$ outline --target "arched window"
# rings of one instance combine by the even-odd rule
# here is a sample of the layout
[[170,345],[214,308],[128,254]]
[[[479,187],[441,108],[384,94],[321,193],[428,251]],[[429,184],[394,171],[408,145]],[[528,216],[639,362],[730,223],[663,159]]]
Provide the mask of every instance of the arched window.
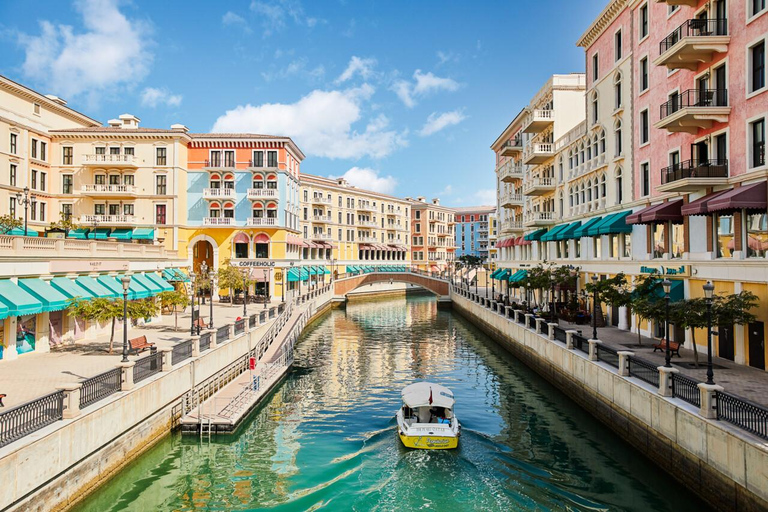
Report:
[[593,155],[592,152],[592,142],[591,137],[587,142],[587,148],[586,146],[587,156],[587,160],[591,160]]
[[253,203],[252,208],[252,215],[254,219],[260,219],[264,217],[264,207],[262,202],[257,201]]
[[569,205],[572,209],[574,206],[574,197],[573,190],[570,186],[569,189]]
[[592,124],[596,124],[598,121],[599,110],[598,103],[598,95],[596,91],[592,95],[591,101],[592,109]]
[[561,191],[559,195],[559,212],[561,216],[565,216],[564,205],[564,197],[562,191]]
[[277,175],[275,174],[269,174],[267,177],[267,188],[270,189],[277,189]]
[[209,187],[213,189],[217,189],[221,188],[221,179],[220,175],[216,173],[212,173],[210,176],[209,183]]
[[599,185],[597,177],[594,179],[593,186],[593,197],[596,202],[599,198]]
[[593,140],[593,153],[594,157],[597,157],[599,153],[598,150],[598,137],[596,134]]
[[569,158],[568,156],[569,162],[569,170],[571,170],[574,168],[573,155],[573,149],[570,149],[569,152]]
[[264,178],[263,174],[259,173],[255,173],[253,174],[252,183],[252,188],[257,189],[261,189],[265,188],[264,182]]
[[585,161],[585,155],[584,146],[585,145],[581,144],[579,149],[580,157],[580,164],[583,164]]
[[587,185],[587,191],[586,189],[587,195],[587,202],[591,202],[593,198],[592,191],[592,180],[590,179]]
[[605,198],[607,194],[606,185],[606,178],[605,174],[601,174],[600,185],[600,191],[601,197]]
[[622,76],[620,72],[617,72],[614,78],[615,109],[619,110],[618,109],[622,107]]
[[600,154],[604,154],[606,150],[606,144],[605,137],[606,139],[605,130],[601,129],[600,136]]
[[586,202],[586,195],[585,188],[585,184],[586,183],[582,182],[581,187],[581,202],[582,204]]
[[229,173],[224,176],[224,188],[227,189],[233,190],[235,187],[235,178],[234,174],[230,173]]
[[209,217],[213,218],[217,218],[221,216],[221,212],[220,205],[218,202],[212,202],[209,207]]
[[623,183],[622,170],[620,166],[616,170],[616,180],[615,178],[616,186],[616,204],[621,204],[623,201]]
[[615,156],[621,155],[623,151],[622,140],[622,134],[623,136],[621,119],[617,119],[614,125],[615,135]]

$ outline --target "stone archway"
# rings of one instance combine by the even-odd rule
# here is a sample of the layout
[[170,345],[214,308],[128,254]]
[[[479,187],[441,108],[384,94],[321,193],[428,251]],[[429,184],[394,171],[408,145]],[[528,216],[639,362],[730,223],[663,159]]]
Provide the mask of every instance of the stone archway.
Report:
[[188,245],[188,260],[196,273],[200,265],[204,260],[208,266],[213,269],[218,269],[219,265],[219,246],[213,238],[207,235],[197,235],[191,239]]

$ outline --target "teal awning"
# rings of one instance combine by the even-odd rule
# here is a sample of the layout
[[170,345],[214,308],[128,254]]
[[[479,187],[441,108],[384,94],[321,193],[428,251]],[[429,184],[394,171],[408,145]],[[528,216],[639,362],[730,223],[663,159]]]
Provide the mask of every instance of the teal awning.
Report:
[[135,280],[141,285],[145,288],[148,289],[151,295],[156,295],[163,291],[161,287],[153,281],[148,278],[145,274],[137,274],[132,274],[132,280]]
[[603,221],[603,217],[593,217],[587,221],[574,231],[573,236],[574,238],[578,238],[590,236],[589,231]]
[[[110,276],[99,276],[97,280],[99,284],[103,285],[103,287],[107,289],[112,293],[111,297],[118,298],[123,298],[123,287],[121,282],[116,277]],[[135,299],[133,292],[129,290],[128,295],[128,299],[131,300]]]
[[79,229],[70,229],[67,234],[68,239],[69,238],[76,239],[87,239],[88,229],[81,228]]
[[593,237],[601,235],[599,231],[603,224],[611,222],[615,214],[611,214],[603,217],[601,221],[590,226],[586,231],[586,236]]
[[580,220],[570,224],[564,229],[557,233],[555,240],[559,241],[562,240],[569,240],[575,238],[577,238],[574,234],[577,229],[581,227],[582,224]]
[[110,235],[109,234],[110,238],[114,238],[120,240],[130,240],[132,237],[132,230],[129,228],[117,228],[113,229]]
[[541,241],[553,241],[557,240],[556,236],[562,231],[566,229],[569,224],[561,224],[556,226],[551,229],[540,238]]
[[309,272],[304,268],[293,267],[289,269],[287,274],[287,278],[288,282],[305,281],[309,279]]
[[502,269],[498,269],[494,271],[490,276],[491,279],[497,279],[498,274],[504,270]]
[[533,232],[526,235],[525,234],[524,240],[529,241],[536,241],[540,240],[543,235],[547,232],[547,229],[540,229]]
[[184,272],[177,268],[172,268],[174,269],[171,269],[177,278],[178,281],[185,282],[190,282],[190,279],[188,275]]
[[317,267],[313,266],[308,266],[310,267],[306,267],[310,275],[316,275],[318,274]]
[[4,279],[0,281],[0,301],[8,308],[8,312],[7,316],[14,316],[33,315],[43,311],[43,304],[29,293],[8,279]]
[[68,297],[63,294],[41,279],[37,278],[30,278],[28,279],[18,279],[18,286],[23,289],[42,304],[43,307],[42,312],[58,311],[67,308]]
[[[3,319],[9,316],[9,309],[5,304],[1,303],[0,304],[0,319]],[[2,354],[3,347],[0,343],[0,357]]]
[[599,235],[608,234],[632,233],[632,226],[626,223],[626,219],[633,211],[626,211],[624,212],[616,213],[607,218],[599,226]]
[[161,277],[154,273],[145,274],[146,278],[153,282],[160,287],[161,291],[173,291],[174,287]]
[[150,228],[135,228],[132,232],[132,238],[138,240],[154,240],[154,229]]
[[527,275],[527,270],[523,269],[521,269],[516,272],[509,278],[509,282],[512,283],[518,282],[524,279]]
[[[682,280],[670,280],[671,284],[670,291],[670,302],[676,302],[684,300],[684,285]],[[655,281],[660,285],[654,290],[657,297],[663,299],[665,295],[663,288],[661,285],[662,281],[661,279]]]
[[328,275],[331,273],[327,267],[321,266],[320,269],[322,274]]
[[87,235],[87,239],[106,239],[109,237],[110,229],[108,228],[97,228],[89,231]]
[[505,268],[506,269],[500,269],[496,272],[498,272],[494,278],[493,274],[491,277],[494,279],[499,280],[505,280],[509,279],[511,272],[510,270]]
[[[19,228],[15,228],[7,232],[8,235],[21,236],[25,236],[25,231],[23,227]],[[27,228],[26,232],[26,236],[34,237],[38,237],[39,233],[33,229]]]
[[[119,296],[122,297],[122,287],[117,291],[113,291],[112,289],[100,282],[100,278],[98,279],[87,276],[80,276],[75,279],[76,284],[78,285],[88,292],[89,292],[92,297],[99,298],[114,298]],[[109,276],[101,276],[105,278]]]
[[[140,281],[133,278],[136,277],[132,275],[129,284],[129,297],[132,300],[150,298],[152,294],[148,288],[144,287]],[[121,275],[116,279],[118,279],[118,283],[122,285],[119,280],[122,279],[123,275]],[[131,298],[130,293],[134,293]]]
[[64,277],[55,277],[50,281],[51,286],[67,297],[69,299],[84,299],[89,300],[95,297],[90,292],[83,287],[78,285],[74,280]]

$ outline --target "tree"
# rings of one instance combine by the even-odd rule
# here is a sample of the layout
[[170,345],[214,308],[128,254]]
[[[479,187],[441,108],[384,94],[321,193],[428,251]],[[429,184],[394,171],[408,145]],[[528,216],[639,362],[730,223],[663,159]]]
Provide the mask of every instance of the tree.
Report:
[[[244,286],[250,286],[254,281],[247,278],[244,281],[244,274],[239,269],[232,267],[228,259],[219,269],[217,273],[219,287],[228,289],[232,298],[234,299],[234,295],[244,290]],[[234,300],[231,299],[230,305],[234,305]]]
[[22,221],[10,215],[0,215],[0,233],[5,234],[16,228],[22,227]]
[[68,234],[70,230],[79,229],[82,227],[75,223],[72,216],[65,216],[62,211],[60,220],[55,222],[51,222],[48,228],[52,230],[55,229],[60,230],[64,230]]
[[186,294],[175,290],[171,291],[163,291],[158,296],[161,308],[166,309],[170,309],[174,314],[175,325],[174,326],[174,330],[178,331],[178,313],[179,309],[183,310],[189,303],[189,299]]
[[638,344],[641,345],[642,341],[640,329],[640,320],[652,321],[650,320],[663,321],[665,317],[665,305],[664,301],[660,299],[660,291],[662,286],[659,274],[655,273],[637,277],[634,289],[629,295],[631,307],[633,311],[638,318],[637,326],[638,340]]
[[600,326],[604,325],[602,311],[599,305],[603,303],[619,308],[629,306],[632,302],[632,294],[630,290],[625,273],[620,273],[610,278],[604,279],[600,279],[595,282],[588,282],[585,287],[586,291],[591,294],[597,293],[598,304],[597,311],[600,315],[595,319],[596,325]]
[[[98,322],[111,322],[111,332],[108,351],[111,355],[113,349],[116,321],[123,318],[123,299],[116,299],[96,298],[91,300],[77,299],[69,300],[68,315]],[[158,308],[155,302],[151,299],[146,299],[135,301],[128,301],[127,310],[128,319],[138,320],[142,318],[146,319],[157,315]]]

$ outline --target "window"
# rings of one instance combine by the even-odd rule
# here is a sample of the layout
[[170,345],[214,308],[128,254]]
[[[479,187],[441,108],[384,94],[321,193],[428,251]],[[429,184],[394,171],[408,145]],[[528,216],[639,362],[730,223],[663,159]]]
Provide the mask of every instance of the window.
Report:
[[17,134],[11,133],[10,136],[10,153],[15,154],[17,154],[17,142],[18,138]]
[[715,217],[715,229],[716,257],[721,258],[728,258],[732,257],[734,236],[733,215],[719,215]]
[[17,176],[17,165],[13,164],[10,164],[9,177],[9,182],[10,186],[16,186]]
[[750,92],[755,92],[765,87],[766,83],[766,72],[765,39],[756,45],[750,48],[750,62],[749,64],[751,69],[750,88]]
[[649,142],[649,111],[646,109],[640,113],[641,122],[640,131],[640,143],[644,144]]
[[67,175],[62,175],[62,194],[72,194],[73,188],[73,175]]
[[747,238],[748,242],[746,245],[747,257],[754,258],[765,258],[768,253],[768,215],[765,213],[748,213],[746,217]]
[[38,153],[38,142],[36,139],[32,139],[31,142],[31,158],[37,159]]
[[262,151],[253,151],[253,159],[252,166],[255,167],[264,167],[264,152]]
[[592,74],[593,78],[593,82],[597,80],[599,75],[598,64],[598,55],[596,52],[592,57],[592,64],[593,72]]
[[109,148],[109,154],[112,155],[120,155],[120,149],[122,149],[118,146],[113,146]]
[[33,103],[33,113],[36,115],[40,115],[41,111],[41,105],[38,103]]
[[41,171],[40,176],[40,186],[39,190],[44,191],[46,191],[46,189],[47,173]]
[[46,143],[41,141],[40,144],[40,160],[45,161],[46,161],[47,145]]
[[641,166],[641,175],[642,183],[641,196],[648,196],[650,193],[650,176],[649,163],[642,163]]
[[639,37],[641,40],[647,36],[649,32],[648,27],[648,20],[649,22],[648,13],[648,5],[646,4],[640,8],[639,13]]
[[124,155],[129,156],[134,156],[135,154],[135,148],[133,147],[125,147],[124,150]]
[[648,57],[643,57],[640,61],[640,83],[641,91],[647,90],[649,86],[649,76],[648,61]]
[[684,224],[672,224],[670,234],[670,259],[679,259],[683,257],[684,247]]
[[106,148],[104,147],[96,147],[95,150],[95,154],[98,155],[105,155],[106,153]]
[[752,168],[759,167],[765,165],[765,119],[761,119],[752,123],[751,124],[750,136],[751,138],[751,159],[750,163]]
[[765,9],[767,4],[766,0],[750,0],[750,10],[749,15],[753,17]]
[[9,214],[12,218],[16,216],[16,198],[14,197],[10,197],[9,200]]
[[36,202],[32,202],[29,206],[29,212],[30,220],[34,220],[33,221],[37,220],[37,206]]
[[277,155],[277,151],[268,151],[267,155],[268,159],[267,163],[268,167],[276,167],[278,166]]
[[617,61],[622,58],[622,31],[620,30],[615,33],[615,60]]
[[31,173],[31,188],[33,189],[37,188],[37,177],[38,171],[34,170],[32,170]]
[[73,148],[68,146],[62,148],[62,161],[63,165],[72,165],[73,163]]
[[167,165],[167,148],[162,147],[160,148],[156,148],[156,165],[160,166],[164,166]]
[[124,204],[123,213],[125,215],[134,215],[134,204]]
[[62,220],[67,220],[71,219],[72,215],[72,204],[61,204],[61,216]]
[[631,234],[627,233],[622,235],[623,239],[623,250],[622,257],[627,258],[631,258],[632,254],[632,247]]
[[162,225],[166,224],[166,205],[162,204],[158,204],[155,208],[156,212],[156,219],[155,224]]
[[598,106],[598,97],[596,93],[594,93],[592,99],[592,123],[595,124],[598,122],[599,107]]
[[167,195],[167,175],[156,175],[156,195]]
[[94,180],[95,184],[99,185],[103,185],[106,184],[106,176],[102,174],[99,174],[94,176]]
[[668,16],[670,16],[676,12],[679,8],[679,6],[677,5],[672,5],[668,6]]
[[619,110],[618,109],[622,107],[622,89],[621,76],[619,73],[616,77],[614,85],[615,101],[615,109]]
[[221,167],[221,151],[211,151],[210,154],[210,159],[209,166],[212,167]]
[[674,151],[669,154],[669,162],[670,166],[674,169],[679,169],[680,165],[680,152],[678,151]]
[[622,125],[620,121],[616,123],[615,136],[615,156],[617,157],[623,154],[623,134]]
[[97,215],[105,215],[106,211],[105,204],[101,203],[99,204],[94,204],[94,214]]
[[39,219],[42,223],[46,220],[46,203],[44,202],[40,202],[39,205]]
[[666,224],[662,223],[652,224],[653,232],[653,247],[652,258],[662,258],[666,250],[665,244],[666,230]]
[[224,151],[224,167],[235,167],[235,152],[233,151]]

